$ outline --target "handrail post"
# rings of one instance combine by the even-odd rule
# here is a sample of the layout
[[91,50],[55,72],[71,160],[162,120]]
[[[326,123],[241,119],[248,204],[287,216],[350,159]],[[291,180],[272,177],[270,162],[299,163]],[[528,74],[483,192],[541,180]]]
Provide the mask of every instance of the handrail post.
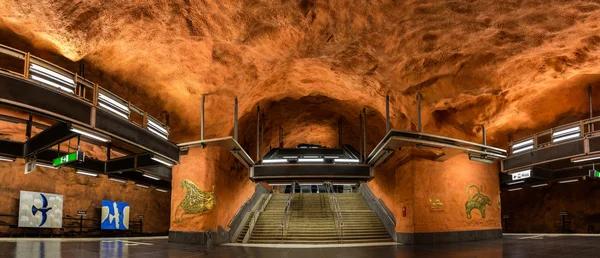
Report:
[[25,79],[29,79],[29,75],[30,57],[30,52],[26,52],[24,60],[24,72],[23,74]]

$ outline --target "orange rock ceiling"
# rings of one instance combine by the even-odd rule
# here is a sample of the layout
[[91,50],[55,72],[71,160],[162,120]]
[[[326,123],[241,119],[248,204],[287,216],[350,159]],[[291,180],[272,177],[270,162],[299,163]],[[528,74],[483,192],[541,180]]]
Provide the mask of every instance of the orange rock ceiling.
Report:
[[[87,63],[90,70],[116,83],[96,82],[158,116],[163,109],[171,114],[172,141],[196,140],[199,136],[200,96],[207,93],[207,136],[223,136],[231,133],[233,98],[240,97],[240,118],[248,120],[240,125],[247,146],[253,143],[255,127],[255,104],[274,106],[272,110],[267,109],[267,130],[276,138],[278,126],[284,127],[287,143],[300,143],[305,140],[331,146],[337,143],[337,120],[341,116],[352,125],[348,130],[356,136],[359,110],[365,105],[369,113],[369,132],[379,137],[384,134],[385,95],[389,93],[392,100],[392,126],[401,129],[414,129],[417,119],[415,94],[422,93],[424,131],[476,141],[481,138],[480,125],[485,124],[488,129],[489,143],[505,147],[508,133],[516,138],[563,123],[587,117],[587,86],[600,80],[598,62],[600,55],[600,4],[593,1],[528,0],[418,1],[201,1],[52,1],[0,0],[0,28],[14,34],[16,48],[22,40],[38,49]],[[290,117],[284,111],[298,109],[309,111],[313,116]],[[330,103],[329,108],[315,103],[314,99]],[[325,135],[306,138],[307,131]],[[277,140],[265,138],[265,145],[276,144]],[[595,98],[600,97],[600,87],[596,87]],[[372,139],[371,149],[378,139]]]

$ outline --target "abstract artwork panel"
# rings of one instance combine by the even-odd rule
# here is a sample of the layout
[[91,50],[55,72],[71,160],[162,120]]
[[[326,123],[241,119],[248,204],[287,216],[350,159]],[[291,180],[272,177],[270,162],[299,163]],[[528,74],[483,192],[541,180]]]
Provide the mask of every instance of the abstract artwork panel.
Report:
[[130,205],[127,203],[119,202],[115,202],[107,200],[102,200],[101,229],[104,230],[127,230],[129,227],[129,219]]
[[20,191],[20,201],[18,226],[21,227],[50,228],[62,228],[63,202],[63,195],[47,193],[24,191]]

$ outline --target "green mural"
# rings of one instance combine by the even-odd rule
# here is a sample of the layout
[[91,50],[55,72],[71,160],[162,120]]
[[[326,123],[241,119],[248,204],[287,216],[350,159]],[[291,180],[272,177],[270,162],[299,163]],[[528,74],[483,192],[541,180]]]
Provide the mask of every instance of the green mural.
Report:
[[[470,219],[472,218],[471,213],[472,210],[475,209],[479,210],[481,214],[482,218],[486,218],[485,209],[486,211],[486,205],[491,206],[492,206],[492,202],[491,202],[490,198],[482,194],[479,187],[475,185],[470,185],[467,189],[467,194],[468,200],[465,204],[467,218]],[[471,188],[475,188],[478,192],[472,196],[471,197],[470,190]]]
[[175,222],[179,222],[183,221],[183,216],[186,214],[201,214],[210,211],[215,206],[216,200],[214,193],[214,185],[212,192],[208,192],[200,190],[196,184],[190,180],[185,179],[181,182],[180,186],[182,189],[186,189],[186,195],[177,208],[175,212],[176,217],[180,207],[181,208],[184,209],[179,218],[176,218]]

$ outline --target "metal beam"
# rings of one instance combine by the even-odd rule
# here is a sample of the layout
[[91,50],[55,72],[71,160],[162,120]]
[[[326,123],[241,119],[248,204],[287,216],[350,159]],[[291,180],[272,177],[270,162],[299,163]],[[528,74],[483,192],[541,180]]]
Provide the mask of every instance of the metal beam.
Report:
[[256,139],[256,161],[254,162],[258,163],[260,160],[260,107],[261,106],[257,105],[257,120]]
[[78,134],[70,130],[70,125],[66,123],[60,122],[51,127],[39,133],[28,140],[25,143],[23,155],[25,157],[29,157],[71,138],[76,136]]
[[238,141],[238,99],[236,96],[234,104],[234,137],[233,135],[234,140]]
[[201,104],[201,140],[204,140],[204,123],[205,111],[204,107],[205,103],[205,95],[202,95]]
[[239,161],[243,163],[244,166],[248,167],[252,167],[255,163],[249,155],[241,146],[241,145],[230,136],[227,137],[211,139],[181,143],[177,145],[183,150],[181,151],[191,148],[207,146],[219,146],[228,149]]
[[420,93],[417,93],[416,99],[417,97],[417,102],[418,108],[417,106],[418,116],[418,132],[422,132],[421,115],[421,97]]
[[390,118],[390,106],[389,95],[386,95],[386,133],[390,131],[391,127]]

